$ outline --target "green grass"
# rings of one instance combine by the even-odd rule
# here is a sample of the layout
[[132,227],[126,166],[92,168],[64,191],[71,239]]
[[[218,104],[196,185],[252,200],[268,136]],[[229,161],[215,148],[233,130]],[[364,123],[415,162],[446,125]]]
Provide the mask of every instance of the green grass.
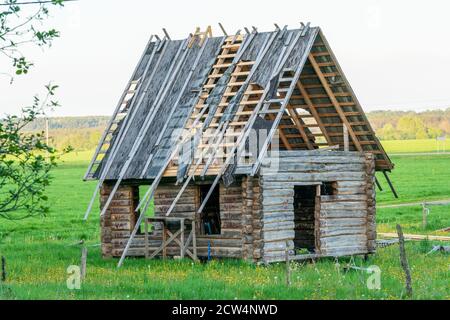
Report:
[[[54,171],[54,180],[48,191],[52,211],[46,218],[35,218],[18,222],[0,221],[0,254],[7,258],[8,281],[0,287],[0,299],[236,299],[402,299],[404,292],[404,276],[399,262],[397,246],[381,249],[367,261],[357,258],[355,262],[358,266],[378,265],[381,269],[381,290],[368,290],[366,284],[368,274],[358,271],[344,272],[342,267],[349,259],[339,259],[341,266],[337,268],[334,260],[324,259],[315,263],[295,264],[292,277],[294,283],[288,288],[285,284],[285,267],[282,263],[267,266],[257,266],[242,261],[228,260],[213,261],[207,264],[194,264],[190,260],[178,261],[165,261],[137,259],[128,259],[120,270],[116,269],[117,260],[102,260],[99,246],[99,228],[98,207],[92,214],[87,224],[81,221],[95,183],[81,181],[90,153],[85,152],[66,156],[63,164]],[[384,204],[399,201],[445,198],[450,195],[450,185],[446,177],[450,176],[449,156],[397,156],[392,158],[396,165],[392,178],[402,198],[395,201],[385,185],[385,191],[378,193],[378,204]],[[450,256],[440,253],[425,255],[431,248],[432,242],[407,242],[407,252],[412,271],[414,299],[450,299],[449,272]],[[396,223],[401,223],[408,233],[432,233],[435,229],[450,226],[450,206],[432,207],[427,231],[421,229],[421,208],[391,208],[378,210],[379,231],[393,231]],[[66,288],[67,266],[80,264],[80,247],[74,244],[83,238],[89,246],[88,275],[80,290],[73,291]]]
[[385,140],[381,141],[381,142],[387,153],[419,153],[432,152],[443,151],[450,152],[450,142],[446,140],[445,145],[441,142],[438,143],[435,139],[420,139],[416,140]]
[[395,165],[395,169],[389,175],[399,195],[399,199],[394,198],[382,173],[377,173],[377,177],[382,185],[383,191],[378,191],[378,203],[383,204],[407,202],[413,202],[425,200],[447,199],[450,198],[450,155],[432,155],[406,156],[392,156],[391,159]]

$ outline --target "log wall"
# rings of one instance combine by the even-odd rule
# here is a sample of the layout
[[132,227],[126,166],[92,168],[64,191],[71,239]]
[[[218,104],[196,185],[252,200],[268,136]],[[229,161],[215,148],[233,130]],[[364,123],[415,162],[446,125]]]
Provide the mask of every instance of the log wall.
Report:
[[[208,253],[208,244],[210,247],[212,256],[217,257],[242,258],[243,254],[243,237],[244,227],[251,231],[246,223],[245,217],[243,213],[244,200],[241,182],[239,181],[227,188],[221,184],[219,189],[220,199],[221,235],[202,235],[197,229],[197,251],[199,256],[206,257]],[[199,191],[197,185],[190,185],[185,191],[176,205],[174,210],[171,216],[175,217],[196,218],[197,226],[200,226],[200,219],[196,214],[196,210],[200,205]],[[160,184],[155,194],[155,216],[163,216],[175,198],[180,188],[181,187],[171,184]],[[176,253],[178,249],[175,244],[172,244],[173,250]],[[168,253],[170,256],[170,248]]]
[[[121,255],[125,246],[127,240],[130,236],[135,225],[137,216],[134,213],[139,201],[139,190],[137,186],[131,186],[121,185],[115,195],[108,209],[100,220],[101,228],[101,244],[102,254],[104,258],[116,257]],[[106,183],[101,187],[100,196],[100,208],[102,209],[108,198],[113,186]]]
[[[375,164],[373,155],[354,152],[326,151],[282,151],[279,158],[267,158],[262,164],[260,177],[245,176],[230,187],[220,186],[221,235],[202,235],[199,228],[196,233],[199,257],[207,257],[209,244],[212,257],[241,258],[256,262],[284,261],[286,242],[290,249],[294,249],[294,242],[300,234],[306,228],[295,218],[294,205],[294,187],[304,185],[319,185],[325,182],[332,182],[334,191],[332,195],[318,195],[315,200],[314,221],[315,251],[322,256],[338,256],[371,253],[375,251],[376,230],[375,219],[375,193],[374,182]],[[104,257],[117,257],[121,255],[137,219],[134,212],[139,200],[139,191],[137,186],[121,186],[115,196],[110,208],[101,220],[102,232],[102,252]],[[183,193],[171,215],[172,217],[196,218],[197,226],[201,225],[195,210],[200,206],[200,194],[197,185],[190,185]],[[181,188],[171,183],[160,183],[154,198],[154,215],[163,217]],[[129,256],[145,256],[144,236],[138,233],[129,251]],[[162,241],[161,226],[155,225],[149,239],[149,249],[158,248]],[[179,247],[173,242],[167,249],[167,256],[179,256]],[[112,187],[106,184],[101,189],[101,205],[105,202]]]
[[279,261],[285,260],[286,241],[293,250],[295,237],[294,226],[294,186],[299,185],[318,185],[324,182],[332,182],[336,192],[332,195],[321,195],[316,198],[315,223],[316,253],[323,256],[337,256],[369,253],[375,251],[375,199],[374,178],[375,166],[373,156],[357,152],[323,151],[281,151],[279,158],[269,158],[263,163],[261,171],[260,184],[262,195],[262,237],[264,241],[262,257],[264,262]]

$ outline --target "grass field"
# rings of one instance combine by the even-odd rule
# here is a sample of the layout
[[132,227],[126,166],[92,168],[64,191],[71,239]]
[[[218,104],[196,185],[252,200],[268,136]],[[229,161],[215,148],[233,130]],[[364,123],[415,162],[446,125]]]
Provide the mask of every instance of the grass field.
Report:
[[436,153],[444,151],[445,152],[450,152],[450,142],[448,141],[444,142],[440,141],[438,142],[434,139],[420,139],[418,140],[387,140],[381,141],[386,151],[390,153]]
[[[54,171],[54,180],[48,190],[52,211],[46,218],[35,218],[18,222],[0,221],[0,254],[7,258],[8,281],[0,286],[0,299],[261,299],[404,299],[404,276],[399,262],[397,245],[381,249],[366,262],[356,257],[355,264],[361,266],[376,265],[381,268],[381,290],[369,290],[365,284],[369,275],[360,271],[344,271],[343,267],[350,259],[339,259],[339,266],[331,259],[321,260],[315,263],[293,264],[292,287],[285,286],[285,267],[282,263],[266,266],[257,266],[240,261],[228,260],[215,261],[205,264],[194,264],[190,260],[161,262],[157,260],[129,259],[121,269],[116,269],[117,260],[102,260],[100,255],[98,209],[85,224],[81,219],[95,184],[80,181],[89,160],[89,152],[67,155],[64,163]],[[389,191],[383,177],[379,177],[384,186],[384,191],[378,193],[378,204],[382,204],[450,198],[450,155],[420,156],[393,156],[396,167],[391,176],[402,199],[395,200]],[[414,299],[450,299],[449,270],[450,256],[442,253],[426,255],[434,243],[427,241],[407,243],[407,252],[412,271]],[[428,229],[421,229],[422,213],[420,207],[387,208],[378,210],[377,218],[379,231],[395,231],[395,223],[401,223],[407,233],[436,234],[434,230],[450,226],[450,206],[431,207]],[[69,265],[79,264],[80,247],[74,244],[83,238],[89,246],[88,275],[80,290],[68,290],[66,284],[67,275],[66,270]]]

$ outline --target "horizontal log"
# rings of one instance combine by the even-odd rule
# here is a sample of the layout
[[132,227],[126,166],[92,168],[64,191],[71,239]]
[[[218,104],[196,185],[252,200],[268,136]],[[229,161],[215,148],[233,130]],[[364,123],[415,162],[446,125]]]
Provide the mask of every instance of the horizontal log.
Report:
[[364,234],[358,234],[354,235],[344,235],[332,236],[324,238],[320,238],[320,247],[339,246],[350,246],[360,244],[364,244],[364,246],[367,242],[367,236]]
[[307,181],[313,183],[325,181],[332,181],[344,179],[348,180],[357,181],[364,181],[366,177],[366,174],[361,172],[337,172],[333,171],[328,173],[282,173],[263,175],[261,178],[264,184],[270,182],[281,182],[300,181],[305,182]]
[[124,214],[112,214],[111,216],[111,220],[114,221],[135,222],[134,221],[136,220],[136,216],[134,215],[134,211],[130,212],[132,213]]
[[267,191],[268,190],[288,189],[288,188],[293,190],[295,186],[303,186],[320,185],[323,183],[321,182],[317,182],[311,183],[311,182],[291,181],[285,181],[281,182],[268,182],[263,185],[263,192]]
[[235,202],[229,202],[225,203],[221,202],[220,205],[220,210],[223,211],[239,211],[239,213],[242,209],[242,200]]
[[367,196],[364,194],[362,195],[324,195],[320,197],[321,204],[322,203],[330,202],[345,201],[365,201],[367,200]]
[[[177,203],[174,208],[172,212],[194,212],[197,210],[197,206],[194,204],[179,204]],[[155,205],[154,208],[155,212],[160,212],[165,213],[169,210],[170,206],[171,205]]]
[[111,233],[112,238],[129,238],[131,235],[131,230],[126,230],[122,231],[112,230]]
[[363,226],[360,227],[332,227],[320,228],[319,230],[320,238],[339,236],[348,235],[364,235],[367,229]]
[[294,217],[294,213],[292,212],[285,212],[287,211],[282,212],[278,212],[274,211],[275,212],[265,212],[261,220],[266,223],[269,223],[275,221],[282,221],[280,220],[289,221],[293,221]]
[[367,183],[365,179],[360,181],[349,180],[345,179],[341,179],[341,180],[336,181],[338,190],[340,188],[345,188],[360,187],[364,187],[368,184]]
[[362,201],[355,201],[351,202],[349,201],[347,202],[329,202],[321,203],[321,210],[351,210],[349,211],[356,210],[363,210],[367,209],[367,203]]
[[[175,198],[159,198],[161,199],[156,199],[154,200],[154,204],[157,206],[171,206]],[[182,197],[177,201],[177,205],[191,205],[195,204],[195,198],[193,197]]]
[[337,256],[335,257],[342,256],[357,255],[364,254],[368,252],[367,247],[368,246],[362,245],[358,246],[348,246],[329,248],[321,248],[320,252],[321,252],[322,255],[329,256]]
[[293,204],[294,203],[286,203],[282,204],[264,204],[263,206],[263,210],[264,214],[268,213],[269,212],[273,212],[286,211],[288,210],[293,212],[294,209]]
[[225,221],[221,221],[221,226],[222,228],[231,229],[237,229],[242,227],[242,223],[241,220],[223,220]]
[[197,238],[213,239],[228,238],[238,239],[242,238],[242,229],[240,228],[232,229],[234,228],[228,228],[226,229],[222,226],[220,235],[198,235],[197,233]]
[[293,229],[292,230],[276,231],[263,231],[262,236],[265,242],[270,242],[282,240],[293,240],[295,236],[295,233]]
[[283,196],[275,197],[276,196],[270,197],[265,197],[264,195],[262,202],[263,206],[274,205],[289,205],[289,204],[293,205],[294,201],[294,198],[292,197],[281,197]]
[[364,186],[360,186],[362,187],[338,187],[336,191],[337,194],[340,195],[351,195],[362,194],[366,194],[366,187]]
[[[211,247],[211,256],[215,257],[230,258],[242,258],[242,248],[221,248]],[[127,256],[138,256],[142,257],[145,256],[145,248],[135,248],[131,247],[127,253]],[[208,257],[208,247],[197,247],[197,253],[199,257]],[[176,256],[180,256],[180,250],[175,248],[167,248],[167,255],[170,257]],[[123,254],[123,249],[112,249],[111,252],[114,257],[119,257]],[[150,248],[150,252],[155,250],[157,248]],[[192,247],[187,248],[192,252]],[[158,256],[162,256],[162,252]]]
[[263,231],[267,232],[268,231],[274,231],[285,230],[294,229],[295,226],[293,221],[273,221],[275,222],[268,223],[264,223],[263,226]]
[[309,163],[282,162],[277,165],[273,164],[272,166],[268,167],[262,168],[260,174],[265,175],[269,175],[275,173],[301,172],[306,173],[314,173],[333,172],[337,171],[354,172],[364,172],[366,166],[362,163],[342,163],[337,164],[323,163]]
[[106,211],[106,212],[108,215],[117,214],[129,214],[133,212],[135,208],[132,206],[126,206],[122,207],[116,206],[117,207],[111,206]]
[[133,225],[129,222],[122,222],[116,221],[118,222],[111,222],[111,230],[131,230],[132,226]]
[[364,218],[367,216],[367,212],[364,210],[354,210],[334,208],[324,209],[326,208],[321,208],[320,213],[320,219],[337,218]]
[[333,227],[337,228],[344,227],[360,227],[364,226],[365,230],[367,227],[367,222],[365,218],[339,218],[337,219],[321,219],[319,220],[320,228]]
[[283,197],[290,198],[294,197],[294,188],[281,188],[277,189],[264,189],[263,193],[263,197],[269,198],[270,197]]
[[286,250],[286,242],[288,245],[288,249],[290,250],[294,249],[294,242],[291,240],[287,241],[273,242],[264,243],[263,249],[265,253],[270,252],[277,251],[281,251]]
[[[154,197],[156,201],[159,199],[175,199],[180,189],[180,187],[176,186],[170,186],[170,188],[169,189],[166,185],[163,190],[162,188],[161,190],[161,186],[159,186],[156,191]],[[183,193],[180,199],[183,198],[192,198],[196,197],[197,192],[196,190],[192,188],[192,189],[187,188]]]

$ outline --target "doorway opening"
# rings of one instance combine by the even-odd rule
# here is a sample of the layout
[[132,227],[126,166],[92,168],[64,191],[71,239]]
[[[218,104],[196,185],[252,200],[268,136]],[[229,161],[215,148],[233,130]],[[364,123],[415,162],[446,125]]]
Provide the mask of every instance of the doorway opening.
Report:
[[[205,206],[200,214],[200,233],[206,235],[222,234],[221,233],[220,204],[219,184],[214,189]],[[199,187],[200,203],[202,203],[210,189],[212,185],[208,184],[209,185],[200,185]]]
[[314,252],[315,248],[315,211],[317,187],[316,185],[309,185],[305,186],[294,186],[294,218],[295,228],[294,249],[306,249],[311,252]]

